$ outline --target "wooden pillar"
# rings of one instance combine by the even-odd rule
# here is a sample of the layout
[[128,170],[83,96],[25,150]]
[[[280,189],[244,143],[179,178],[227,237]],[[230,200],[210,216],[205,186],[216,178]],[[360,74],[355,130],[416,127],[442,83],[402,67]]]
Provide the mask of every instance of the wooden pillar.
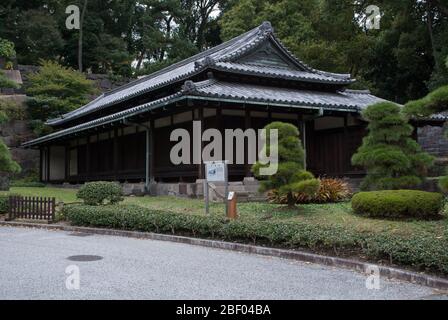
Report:
[[301,120],[303,121],[300,121],[300,127],[301,139],[304,152],[303,166],[304,170],[307,170],[307,158],[308,160],[307,153],[307,138],[306,131],[307,129],[305,120]]
[[[224,127],[222,119],[222,112],[221,105],[219,105],[219,106],[216,110],[216,115],[217,129],[221,134],[222,137],[225,137],[224,132]],[[222,159],[220,160],[225,160],[225,144],[223,140],[223,143],[221,147],[221,151]]]
[[46,162],[47,169],[46,170],[47,180],[47,182],[50,181],[50,147],[48,145],[47,149]]
[[201,130],[200,134],[201,134],[200,152],[201,164],[198,165],[198,179],[204,179],[205,176],[202,161],[202,152],[203,148],[202,135],[204,131],[204,123],[203,119],[204,119],[203,109],[202,107],[197,109],[198,111],[198,119],[200,122],[201,126]]
[[[245,168],[245,176],[247,177],[251,177],[252,175],[251,171],[252,165],[253,164],[249,164],[249,151],[250,147],[249,145],[249,141],[247,141],[246,144],[245,157],[246,161]],[[251,128],[251,117],[250,110],[246,108],[245,111],[245,128],[246,130]],[[255,146],[256,150],[258,150],[257,147],[258,146]]]
[[86,181],[89,181],[91,177],[91,164],[90,143],[90,136],[89,134],[86,138]]
[[40,181],[42,182],[44,181],[43,172],[43,160],[44,162],[43,155],[43,150],[41,146],[39,149],[40,156],[39,161],[39,173]]
[[150,182],[153,183],[155,182],[155,134],[154,119],[151,118],[150,121],[150,149],[149,168],[149,174]]
[[119,155],[119,146],[118,133],[118,129],[116,128],[114,128],[113,147],[113,166],[114,176],[114,180],[118,181],[119,180],[118,175]]
[[343,175],[345,175],[348,171],[350,167],[350,165],[349,161],[350,161],[348,153],[348,140],[349,136],[348,129],[348,115],[347,112],[344,116],[344,121],[343,146],[343,155],[342,159],[343,163],[342,167],[343,169]]
[[66,183],[69,179],[70,175],[70,144],[68,143],[65,147],[65,179]]

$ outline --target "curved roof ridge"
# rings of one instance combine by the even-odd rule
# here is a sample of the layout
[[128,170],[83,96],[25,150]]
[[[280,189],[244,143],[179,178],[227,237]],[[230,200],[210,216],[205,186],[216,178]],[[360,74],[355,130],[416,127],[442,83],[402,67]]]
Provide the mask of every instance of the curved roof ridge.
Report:
[[202,57],[207,56],[223,49],[250,34],[259,29],[259,26],[239,36],[229,40],[219,45],[198,53],[190,57],[170,65],[166,67],[154,72],[147,75],[139,79],[130,82],[124,85],[106,92],[105,95],[106,96],[110,94],[122,90],[120,89],[125,89],[138,83],[143,82],[157,76],[173,70],[179,67],[198,60]]
[[253,50],[266,41],[271,41],[300,69],[312,73],[332,78],[341,79],[341,82],[352,80],[349,75],[339,74],[326,72],[314,69],[310,67],[293,55],[281,42],[274,34],[274,30],[269,22],[263,22],[263,24],[249,31],[219,45],[199,53],[193,56],[173,64],[167,67],[107,92],[96,99],[85,105],[56,119],[51,119],[47,123],[51,125],[59,125],[69,121],[103,109],[109,106],[126,101],[135,97],[163,87],[183,80],[187,80],[193,76],[202,72],[208,68],[213,68],[217,62],[235,62],[235,60]]
[[343,92],[355,94],[371,94],[371,91],[368,89],[346,89],[340,92]]
[[336,77],[340,77],[344,79],[349,78],[351,78],[351,76],[348,72],[347,74],[335,73],[324,71],[316,69],[313,68],[301,60],[294,54],[284,45],[280,39],[279,39],[274,35],[272,35],[271,38],[284,52],[285,53],[293,59],[296,63],[307,71],[318,74]]

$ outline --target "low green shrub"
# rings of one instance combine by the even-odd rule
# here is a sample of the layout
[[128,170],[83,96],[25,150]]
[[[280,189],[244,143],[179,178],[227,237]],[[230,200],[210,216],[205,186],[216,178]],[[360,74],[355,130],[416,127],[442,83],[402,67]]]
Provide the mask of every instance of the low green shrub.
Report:
[[9,202],[8,197],[10,196],[6,195],[0,195],[0,214],[2,214],[8,212],[9,206]]
[[9,193],[11,194],[0,194],[0,214],[3,214],[8,212],[9,208],[9,196],[18,196],[17,194],[13,194]]
[[113,182],[97,181],[99,182],[90,182],[83,185],[77,193],[77,197],[83,200],[85,204],[92,205],[102,205],[108,203],[114,204],[118,202],[123,201],[123,194],[121,186],[117,183]]
[[382,191],[362,192],[353,196],[352,201],[352,208],[356,214],[372,217],[395,218],[433,218],[438,216],[442,211],[444,204],[444,198],[442,194],[413,190],[384,190]]
[[245,218],[230,221],[223,217],[214,214],[208,216],[160,211],[133,205],[121,205],[91,206],[79,204],[64,205],[63,214],[72,225],[86,226],[161,233],[185,234],[229,240],[262,244],[268,244],[273,246],[309,248],[317,251],[326,250],[332,250],[338,254],[346,252],[352,255],[356,253],[367,257],[373,260],[382,259],[423,269],[441,272],[448,274],[448,240],[433,234],[412,234],[408,235],[362,232],[340,226],[330,225],[323,225],[301,221],[287,221],[283,222]]

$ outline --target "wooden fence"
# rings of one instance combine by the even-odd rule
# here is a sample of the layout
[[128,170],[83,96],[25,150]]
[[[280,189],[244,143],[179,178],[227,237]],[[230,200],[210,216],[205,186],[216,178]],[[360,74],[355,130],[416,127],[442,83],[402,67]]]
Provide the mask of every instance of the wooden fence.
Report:
[[55,215],[55,198],[36,197],[9,196],[9,205],[8,220],[12,220],[18,218],[22,219],[39,220],[46,220],[49,222],[54,221]]

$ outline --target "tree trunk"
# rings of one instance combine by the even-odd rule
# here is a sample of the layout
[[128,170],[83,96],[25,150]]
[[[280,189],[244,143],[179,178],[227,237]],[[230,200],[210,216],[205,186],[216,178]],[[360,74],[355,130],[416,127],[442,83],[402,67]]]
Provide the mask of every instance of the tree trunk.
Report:
[[82,56],[83,50],[83,25],[85,14],[87,7],[88,0],[84,0],[84,3],[80,19],[80,27],[78,45],[78,66],[79,72],[82,72],[83,70]]
[[429,35],[430,40],[432,49],[433,57],[435,65],[435,70],[439,70],[439,65],[436,53],[436,51],[433,33],[433,15],[431,3],[427,2],[427,24]]

